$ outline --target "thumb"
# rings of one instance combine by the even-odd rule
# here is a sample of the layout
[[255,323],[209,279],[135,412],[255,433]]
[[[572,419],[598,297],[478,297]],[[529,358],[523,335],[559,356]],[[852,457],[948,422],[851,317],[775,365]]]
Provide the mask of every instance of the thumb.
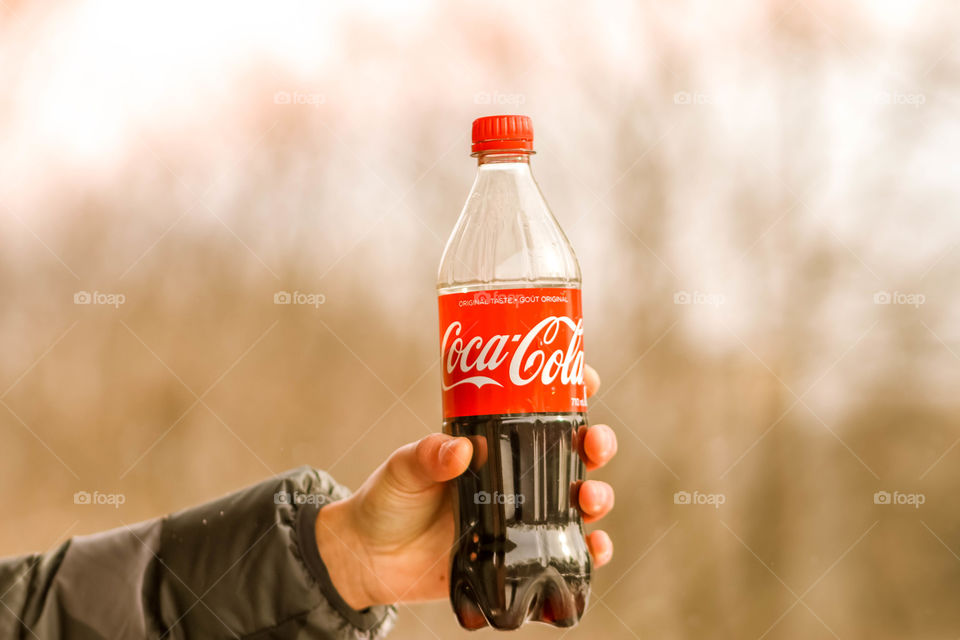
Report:
[[457,477],[467,469],[473,453],[472,443],[466,437],[454,437],[443,434],[431,434],[418,442],[409,444],[395,451],[388,461],[385,469],[400,489],[410,492],[419,492]]

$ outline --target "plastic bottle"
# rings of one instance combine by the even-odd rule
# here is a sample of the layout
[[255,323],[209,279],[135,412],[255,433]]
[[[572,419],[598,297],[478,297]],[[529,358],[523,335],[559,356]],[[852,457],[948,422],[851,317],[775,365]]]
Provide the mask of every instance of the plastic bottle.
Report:
[[450,598],[461,625],[471,630],[489,624],[498,629],[516,629],[530,619],[568,627],[578,623],[588,600],[591,561],[584,539],[576,494],[585,474],[577,444],[578,430],[587,424],[579,266],[569,242],[550,211],[529,168],[533,145],[532,122],[524,115],[482,117],[473,123],[472,150],[479,163],[477,178],[445,249],[438,275],[444,426],[445,433],[471,438],[475,453],[468,471],[457,479],[454,503],[457,541],[451,559]]

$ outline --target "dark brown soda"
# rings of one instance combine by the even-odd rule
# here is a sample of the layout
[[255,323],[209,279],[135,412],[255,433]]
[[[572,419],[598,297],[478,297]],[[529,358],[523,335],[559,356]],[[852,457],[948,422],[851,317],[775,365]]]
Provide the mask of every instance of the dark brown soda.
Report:
[[475,453],[469,469],[456,481],[454,506],[456,541],[451,561],[450,598],[461,626],[472,630],[489,624],[503,630],[516,629],[529,619],[568,628],[578,622],[588,602],[591,561],[583,536],[581,516],[577,506],[577,494],[584,477],[584,465],[577,451],[578,429],[587,423],[585,413],[561,414],[520,414],[446,419],[443,430],[450,435],[470,437]]

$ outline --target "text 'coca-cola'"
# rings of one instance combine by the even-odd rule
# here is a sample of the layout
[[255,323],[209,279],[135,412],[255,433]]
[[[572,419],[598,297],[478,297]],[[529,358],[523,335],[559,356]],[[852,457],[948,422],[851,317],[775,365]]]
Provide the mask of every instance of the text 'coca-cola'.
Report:
[[584,382],[583,326],[579,288],[526,288],[450,294],[439,296],[444,417],[524,413],[575,412],[587,410]]

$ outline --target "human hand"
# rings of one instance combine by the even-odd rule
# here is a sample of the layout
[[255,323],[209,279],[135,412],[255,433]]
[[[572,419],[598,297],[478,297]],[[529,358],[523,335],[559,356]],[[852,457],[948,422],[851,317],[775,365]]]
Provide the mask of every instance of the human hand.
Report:
[[[449,589],[449,554],[455,538],[451,496],[446,483],[462,474],[472,462],[473,448],[469,438],[433,434],[397,449],[350,498],[330,504],[321,509],[316,522],[317,544],[333,583],[345,601],[355,609],[402,601],[433,600],[447,597]],[[603,467],[617,452],[616,435],[608,425],[582,426],[578,434],[579,453],[589,471]],[[614,504],[614,491],[606,482],[587,479],[579,490],[579,507],[585,523],[594,522],[608,513]],[[597,567],[609,562],[613,552],[612,542],[604,531],[598,530],[586,535],[587,546]],[[587,365],[584,378],[588,397],[595,393],[600,384],[597,372]]]

